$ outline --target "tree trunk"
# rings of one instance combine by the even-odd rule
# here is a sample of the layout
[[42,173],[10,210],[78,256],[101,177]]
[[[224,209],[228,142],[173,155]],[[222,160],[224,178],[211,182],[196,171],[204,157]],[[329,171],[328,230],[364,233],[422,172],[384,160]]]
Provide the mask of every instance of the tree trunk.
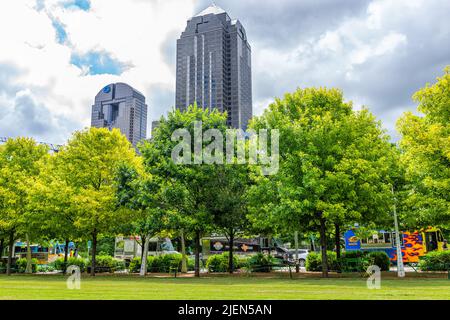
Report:
[[229,234],[229,256],[228,267],[228,271],[231,275],[234,271],[233,255],[234,239],[234,232],[232,229]]
[[320,219],[320,239],[321,243],[322,261],[322,276],[325,278],[329,277],[328,276],[328,266],[327,251],[327,247],[326,230],[325,219],[321,218]]
[[26,236],[27,252],[26,257],[27,263],[25,271],[26,274],[32,274],[32,263],[31,250],[29,238],[28,234],[27,233]]
[[272,237],[270,234],[268,237],[268,244],[269,252],[269,256],[271,255],[272,247]]
[[195,238],[195,277],[200,277],[200,250],[201,249],[200,242],[200,232],[198,231],[196,231]]
[[[340,234],[340,225],[336,223],[335,226],[335,239],[336,255],[336,259],[339,261],[341,257],[341,253]],[[338,263],[338,267],[339,265],[337,272],[340,273],[341,273],[340,263]]]
[[97,239],[97,232],[95,229],[92,234],[92,240],[93,238],[92,247],[92,257],[91,272],[91,276],[95,276],[96,259]]
[[68,257],[69,243],[69,239],[66,239],[65,242],[65,248],[64,261],[63,270],[63,274],[66,274],[67,266]]
[[335,239],[336,255],[337,259],[340,259],[341,255],[340,237],[340,228],[339,224],[335,224]]
[[181,272],[183,273],[187,273],[188,271],[187,263],[186,250],[185,242],[184,231],[185,230],[181,229],[180,232],[181,247],[182,259]]
[[314,252],[315,252],[315,245],[314,240],[311,235],[310,241],[311,251]]
[[295,249],[295,263],[296,273],[299,273],[300,269],[299,261],[298,240],[298,231],[295,231],[294,235]]
[[145,276],[147,272],[147,260],[149,245],[150,240],[150,236],[148,234],[145,238],[144,247],[142,251],[142,255],[140,272],[140,276]]
[[3,257],[4,245],[4,238],[0,239],[0,261],[2,257]]
[[146,240],[147,242],[147,237],[145,235],[141,235],[141,245],[140,243],[141,249],[141,263],[142,263],[144,255],[145,245]]
[[12,259],[14,248],[14,240],[15,232],[16,231],[12,230],[9,235],[9,248],[7,266],[7,274],[8,276],[11,275]]

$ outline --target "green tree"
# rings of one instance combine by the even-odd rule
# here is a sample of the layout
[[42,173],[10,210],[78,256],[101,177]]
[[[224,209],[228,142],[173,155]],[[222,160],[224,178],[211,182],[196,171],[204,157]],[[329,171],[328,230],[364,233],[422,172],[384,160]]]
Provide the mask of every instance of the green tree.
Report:
[[[165,186],[163,192],[168,205],[178,216],[176,220],[184,231],[194,234],[195,246],[195,275],[200,276],[200,239],[212,226],[212,216],[207,206],[207,199],[206,195],[208,191],[207,184],[215,169],[215,164],[196,164],[195,152],[189,152],[200,147],[195,143],[197,134],[201,134],[209,129],[218,129],[224,133],[226,129],[226,115],[214,110],[202,110],[195,105],[190,107],[184,112],[177,110],[170,113],[167,119],[162,118],[158,127],[153,133],[152,140],[143,144],[140,149],[143,155],[146,170],[154,176],[165,177]],[[172,134],[178,129],[186,129],[191,137],[190,141],[184,141],[188,150],[183,150],[183,155],[190,164],[176,164],[172,159],[172,153],[179,143],[176,139],[172,140]],[[204,141],[200,148],[210,145],[208,141]],[[196,122],[202,126],[194,130]]]
[[69,242],[82,236],[75,224],[77,210],[77,206],[74,198],[76,194],[75,189],[71,184],[65,171],[66,167],[61,155],[57,153],[51,156],[47,161],[41,163],[41,168],[40,173],[29,192],[30,203],[27,220],[33,227],[33,229],[39,232],[41,238],[46,240],[61,239],[65,240],[64,269],[64,274],[67,266],[69,246]]
[[8,243],[9,247],[7,267],[7,274],[11,275],[11,266],[15,240],[21,236],[27,238],[28,256],[28,262],[27,270],[31,269],[31,255],[29,247],[29,235],[31,231],[30,226],[27,222],[26,215],[29,203],[28,193],[36,178],[39,173],[39,161],[43,158],[47,156],[48,150],[45,146],[36,144],[35,140],[28,138],[17,138],[8,140],[5,145],[0,148],[0,229],[9,235]]
[[248,206],[247,191],[250,184],[249,169],[246,165],[224,164],[217,167],[210,179],[205,183],[209,191],[206,195],[208,203],[207,205],[212,215],[215,227],[220,233],[225,234],[228,239],[229,251],[228,260],[228,272],[233,274],[234,270],[233,254],[234,242],[236,235],[245,233],[249,228],[249,222],[247,219],[247,210]]
[[[392,204],[391,186],[393,182],[390,174],[394,165],[395,149],[389,142],[389,138],[381,128],[380,124],[368,110],[354,111],[351,103],[344,102],[342,92],[336,89],[312,88],[298,90],[291,94],[286,94],[283,100],[278,99],[266,110],[262,116],[253,120],[250,126],[255,129],[280,129],[280,169],[278,174],[270,177],[260,177],[258,184],[250,192],[259,200],[262,214],[271,211],[269,219],[306,232],[319,232],[322,252],[323,276],[328,276],[326,251],[327,247],[327,233],[329,229],[337,229],[341,225],[356,221],[360,222],[376,219],[386,218]],[[264,219],[259,213],[253,220]],[[268,192],[268,196],[264,198],[264,192]]]
[[134,149],[124,135],[117,129],[110,130],[103,128],[91,128],[83,131],[76,132],[66,145],[60,151],[58,156],[64,169],[61,174],[61,179],[75,192],[71,198],[74,211],[74,224],[78,230],[92,239],[92,258],[91,275],[95,276],[97,241],[99,234],[106,234],[113,231],[118,226],[127,222],[130,213],[117,207],[117,182],[116,177],[119,166],[125,163],[130,166],[138,166],[140,161]]
[[152,237],[168,228],[167,221],[164,209],[164,205],[160,193],[160,183],[152,176],[127,165],[123,165],[119,168],[118,179],[118,187],[117,191],[119,205],[130,210],[133,217],[130,228],[134,234],[140,235],[141,239],[142,252],[141,257],[141,268],[140,272],[141,276],[145,276],[147,269],[147,258],[149,246],[149,242]]
[[409,215],[416,227],[426,227],[432,225],[448,228],[450,224],[450,109],[450,65],[445,69],[443,77],[437,78],[437,82],[432,85],[428,85],[414,94],[413,98],[418,104],[418,110],[422,115],[416,115],[407,111],[399,120],[397,124],[398,129],[402,136],[400,143],[401,153],[401,160],[406,169],[406,182],[408,186],[408,195],[404,203],[414,214]]

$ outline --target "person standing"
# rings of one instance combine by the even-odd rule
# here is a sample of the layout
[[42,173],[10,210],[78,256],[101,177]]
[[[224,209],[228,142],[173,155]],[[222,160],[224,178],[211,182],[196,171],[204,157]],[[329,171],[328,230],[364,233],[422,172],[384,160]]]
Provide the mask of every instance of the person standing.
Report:
[[429,242],[429,251],[433,251],[437,249],[437,244],[432,238]]

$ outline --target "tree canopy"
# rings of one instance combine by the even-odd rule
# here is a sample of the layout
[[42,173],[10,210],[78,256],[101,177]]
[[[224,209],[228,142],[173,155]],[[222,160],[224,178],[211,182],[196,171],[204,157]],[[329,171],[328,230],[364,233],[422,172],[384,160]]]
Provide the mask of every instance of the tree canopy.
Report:
[[125,165],[139,167],[141,161],[132,145],[118,129],[109,130],[105,128],[91,128],[87,130],[76,132],[66,146],[61,149],[58,156],[64,168],[61,172],[61,179],[73,190],[72,201],[75,213],[74,218],[74,226],[84,234],[92,238],[92,264],[91,273],[95,276],[95,261],[97,237],[100,233],[107,233],[113,231],[116,226],[124,223],[127,219],[127,211],[118,209],[117,204],[117,175],[120,165]]
[[7,269],[9,275],[11,271],[11,261],[14,242],[18,236],[22,236],[29,235],[32,229],[26,216],[29,208],[29,191],[39,173],[40,167],[39,163],[47,154],[48,150],[45,146],[36,144],[34,140],[30,138],[17,138],[8,140],[5,145],[0,148],[0,229],[9,234],[9,251]]
[[252,121],[251,127],[256,130],[264,128],[280,130],[280,169],[278,175],[258,178],[262,181],[251,190],[257,206],[264,208],[260,211],[255,210],[253,220],[264,221],[266,213],[271,222],[277,221],[289,228],[301,228],[305,231],[319,231],[321,236],[323,272],[327,275],[326,238],[327,229],[334,225],[345,225],[352,222],[382,220],[387,218],[392,202],[391,187],[392,183],[391,174],[395,161],[395,149],[389,142],[389,138],[381,128],[380,124],[366,108],[355,112],[351,103],[344,102],[342,92],[336,89],[311,88],[299,89],[295,93],[285,95],[284,99],[277,99],[262,115]]
[[398,129],[402,136],[400,146],[402,154],[401,159],[406,171],[406,179],[409,191],[405,201],[406,206],[413,214],[409,215],[416,227],[439,226],[448,228],[450,224],[450,101],[450,67],[446,67],[443,77],[438,78],[436,84],[428,85],[414,94],[413,98],[418,104],[418,111],[421,115],[416,115],[410,112],[404,114],[397,123]]

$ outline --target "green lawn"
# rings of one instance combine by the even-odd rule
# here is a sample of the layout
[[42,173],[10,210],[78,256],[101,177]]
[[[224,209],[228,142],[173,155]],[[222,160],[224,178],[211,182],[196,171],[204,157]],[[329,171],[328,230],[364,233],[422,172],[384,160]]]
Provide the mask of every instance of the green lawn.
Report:
[[212,277],[196,279],[192,278],[141,278],[129,276],[99,276],[94,279],[83,276],[80,290],[71,290],[67,289],[64,276],[35,276],[15,275],[10,277],[0,275],[0,300],[9,299],[450,299],[450,280],[444,279],[394,279],[382,280],[381,289],[377,290],[367,290],[365,279],[356,278],[348,279],[287,279],[244,277]]

